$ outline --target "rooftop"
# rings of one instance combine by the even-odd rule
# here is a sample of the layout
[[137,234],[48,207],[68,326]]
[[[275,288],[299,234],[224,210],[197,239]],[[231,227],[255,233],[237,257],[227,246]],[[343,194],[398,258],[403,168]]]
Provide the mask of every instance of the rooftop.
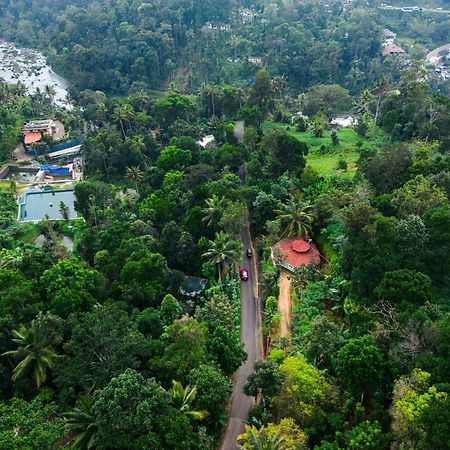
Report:
[[404,49],[399,46],[395,44],[389,44],[385,46],[384,47],[382,52],[383,56],[386,56],[391,54],[395,54],[406,53]]
[[310,240],[306,240],[302,238],[294,238],[292,239],[286,239],[280,241],[272,247],[272,258],[275,263],[279,264],[288,269],[291,270],[303,265],[307,265],[311,263],[320,264],[320,255],[318,250],[314,243]]
[[25,123],[23,127],[23,131],[33,130],[40,129],[48,129],[54,126],[54,121],[50,119],[46,120],[38,120],[32,121]]
[[27,145],[32,143],[37,142],[42,138],[42,134],[39,132],[35,132],[31,131],[31,132],[26,133],[24,137],[24,143]]

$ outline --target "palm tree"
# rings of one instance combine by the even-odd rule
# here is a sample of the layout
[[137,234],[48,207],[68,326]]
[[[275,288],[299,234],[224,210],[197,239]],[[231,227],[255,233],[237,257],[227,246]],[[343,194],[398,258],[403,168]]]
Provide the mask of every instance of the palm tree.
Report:
[[139,193],[138,184],[143,178],[143,172],[137,166],[133,166],[131,167],[127,167],[126,174],[126,178],[130,181],[135,183],[135,187],[137,192]]
[[305,93],[300,93],[297,98],[298,105],[301,112],[304,112],[307,102],[307,94]]
[[139,157],[142,161],[145,166],[146,166],[145,159],[144,161],[143,153],[147,148],[146,144],[145,144],[143,136],[138,135],[133,138],[130,147],[131,151]]
[[237,48],[240,44],[241,43],[241,39],[237,36],[233,34],[230,39],[230,43],[234,50],[234,58],[237,59]]
[[245,425],[246,432],[238,436],[237,440],[240,448],[247,450],[281,450],[285,440],[284,438],[277,435],[273,436],[268,435],[263,428],[259,430],[254,426]]
[[209,226],[215,226],[218,222],[225,205],[225,197],[219,197],[215,194],[210,198],[205,200],[206,206],[202,211],[205,216],[201,220]]
[[312,212],[313,207],[308,203],[302,201],[301,195],[300,191],[296,191],[285,204],[280,204],[278,209],[275,211],[277,215],[277,221],[285,226],[282,236],[293,237],[303,237],[307,235],[311,232],[314,216]]
[[381,99],[388,91],[388,81],[386,76],[382,76],[378,81],[375,87],[374,92],[377,97],[376,112],[375,111],[374,123],[377,124]]
[[210,246],[209,250],[202,255],[203,257],[207,258],[218,267],[219,282],[222,282],[223,271],[230,266],[235,267],[241,258],[243,248],[240,242],[233,239],[228,235],[222,231],[220,233],[216,233],[214,241],[209,241]]
[[19,345],[16,350],[7,351],[2,355],[10,355],[21,360],[14,369],[12,377],[13,381],[25,374],[27,371],[31,370],[37,387],[39,387],[46,381],[48,369],[52,368],[56,360],[59,356],[53,346],[60,342],[60,337],[53,332],[49,330],[49,323],[47,319],[54,320],[53,316],[46,316],[40,315],[32,321],[29,327],[22,325],[16,330],[12,331],[13,336],[12,341]]
[[53,86],[46,84],[44,89],[45,95],[49,98],[52,102],[56,94],[56,91]]
[[94,447],[94,439],[98,428],[94,417],[92,413],[92,406],[94,402],[92,398],[87,396],[81,396],[77,402],[77,406],[71,411],[64,413],[65,425],[66,430],[72,435],[75,435],[71,443],[71,448],[76,449],[90,449]]
[[215,116],[216,108],[216,101],[217,97],[221,94],[221,87],[215,84],[215,83],[205,84],[204,82],[200,88],[200,94],[206,97],[210,97],[211,101],[212,112],[212,116]]
[[113,116],[113,120],[117,122],[119,122],[124,139],[126,138],[126,135],[124,127],[124,122],[128,122],[129,128],[131,129],[130,121],[135,116],[134,111],[130,104],[124,104],[118,106],[114,109]]
[[191,388],[188,384],[184,389],[180,382],[172,380],[172,387],[171,392],[172,400],[175,406],[184,414],[196,420],[203,420],[209,415],[208,411],[204,410],[192,410],[192,404],[194,403],[197,393],[197,388],[193,387]]
[[285,90],[288,85],[287,78],[283,75],[279,76],[275,76],[272,80],[271,85],[272,83],[272,90],[279,93],[281,99],[283,91]]

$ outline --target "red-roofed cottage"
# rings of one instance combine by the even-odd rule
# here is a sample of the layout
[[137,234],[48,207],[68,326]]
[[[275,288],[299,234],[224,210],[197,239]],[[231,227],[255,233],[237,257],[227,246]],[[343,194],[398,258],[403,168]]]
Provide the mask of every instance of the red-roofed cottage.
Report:
[[405,53],[405,50],[399,46],[395,44],[392,43],[392,44],[385,45],[382,51],[382,55],[385,56],[391,55],[394,54],[401,54]]
[[297,268],[303,265],[307,265],[311,263],[320,264],[320,255],[318,250],[314,243],[310,240],[306,240],[302,238],[296,238],[292,239],[286,239],[280,241],[272,247],[272,259],[274,263],[279,265],[288,270],[293,271]]

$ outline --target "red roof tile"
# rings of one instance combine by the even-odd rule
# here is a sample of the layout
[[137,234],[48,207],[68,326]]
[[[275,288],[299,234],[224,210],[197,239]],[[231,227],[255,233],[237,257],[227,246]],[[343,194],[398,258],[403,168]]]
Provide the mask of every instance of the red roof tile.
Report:
[[392,54],[405,53],[405,50],[399,46],[395,44],[389,44],[385,46],[384,47],[382,52],[383,56],[386,56]]
[[25,134],[24,139],[25,144],[30,144],[39,141],[42,137],[42,136],[40,132],[29,132]]
[[282,263],[287,264],[293,267],[298,267],[302,265],[307,265],[312,262],[320,265],[320,255],[315,244],[311,241],[309,242],[302,238],[298,239],[288,239],[280,241],[272,247],[273,259],[278,260]]

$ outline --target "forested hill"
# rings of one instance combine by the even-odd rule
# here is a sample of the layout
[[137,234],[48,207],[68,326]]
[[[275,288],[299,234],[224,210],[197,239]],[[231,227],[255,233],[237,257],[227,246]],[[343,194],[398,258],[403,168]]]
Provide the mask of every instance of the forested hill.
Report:
[[285,75],[292,86],[303,89],[319,82],[339,83],[354,91],[363,88],[378,78],[381,72],[381,27],[377,19],[376,8],[360,10],[358,1],[352,3],[333,0],[327,2],[308,0],[300,2],[293,1],[255,2],[228,0],[217,2],[210,0],[181,1],[135,0],[70,0],[5,0],[0,3],[0,38],[42,50],[49,56],[53,66],[57,68],[74,84],[75,88],[100,90],[111,93],[125,93],[146,88],[158,88],[181,73],[187,74],[184,86],[196,89],[202,82],[232,82],[246,80],[256,72],[255,63],[248,60],[252,57],[264,57],[261,63],[275,75]]
[[135,86],[157,87],[175,70],[181,50],[196,30],[209,20],[225,20],[231,13],[232,5],[230,1],[214,2],[210,0],[195,1],[121,0],[38,0],[5,0],[0,3],[0,25],[2,38],[16,41],[28,46],[41,49],[50,54],[53,63],[57,63],[69,79],[78,87],[100,89],[112,92],[123,92]]

